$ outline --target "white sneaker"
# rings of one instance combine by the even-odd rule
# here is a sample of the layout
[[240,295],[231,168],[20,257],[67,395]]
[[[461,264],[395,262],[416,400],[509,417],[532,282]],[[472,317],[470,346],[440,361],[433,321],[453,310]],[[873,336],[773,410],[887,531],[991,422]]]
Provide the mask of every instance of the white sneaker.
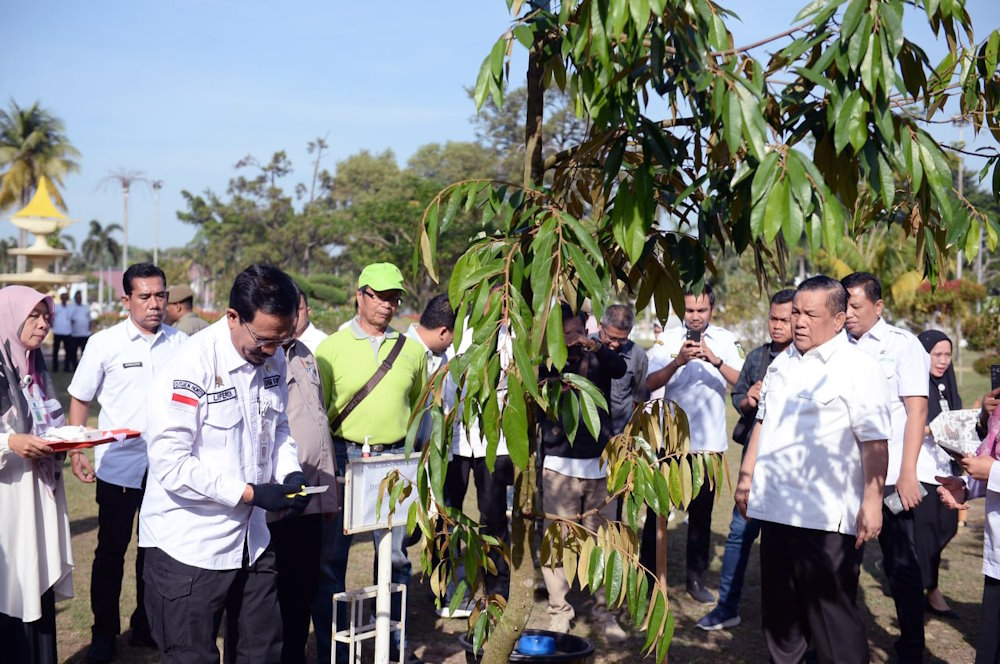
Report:
[[452,612],[447,604],[436,609],[437,616],[444,619],[462,619],[470,617],[477,603],[472,600],[465,600],[458,605]]
[[573,614],[569,612],[562,612],[551,615],[548,627],[549,631],[560,633],[569,633],[571,629],[571,622]]
[[593,610],[592,615],[596,623],[603,632],[605,638],[610,642],[620,642],[628,639],[628,635],[619,623],[615,614],[607,610],[604,606],[598,605]]

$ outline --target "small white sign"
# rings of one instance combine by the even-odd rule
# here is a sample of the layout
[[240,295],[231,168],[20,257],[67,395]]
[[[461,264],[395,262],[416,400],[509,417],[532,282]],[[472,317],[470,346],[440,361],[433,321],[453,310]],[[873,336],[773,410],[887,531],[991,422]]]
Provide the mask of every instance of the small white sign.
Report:
[[[404,454],[383,455],[353,460],[348,463],[345,474],[344,533],[351,534],[389,528],[395,526],[405,526],[410,505],[417,499],[417,493],[415,482],[420,454],[415,452],[411,455],[409,461]],[[388,474],[394,470],[399,471],[400,475],[414,483],[411,493],[401,504],[397,505],[390,521],[389,513],[390,509],[388,491],[382,500],[380,514],[376,517],[376,509],[379,493],[379,486]]]

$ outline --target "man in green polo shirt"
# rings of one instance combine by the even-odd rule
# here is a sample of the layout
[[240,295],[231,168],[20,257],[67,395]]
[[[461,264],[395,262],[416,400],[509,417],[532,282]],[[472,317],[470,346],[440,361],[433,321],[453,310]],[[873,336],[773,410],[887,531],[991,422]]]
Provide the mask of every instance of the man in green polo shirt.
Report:
[[[401,271],[392,263],[376,263],[365,266],[359,277],[357,287],[357,316],[347,325],[321,342],[315,353],[320,373],[327,414],[330,420],[338,471],[342,473],[349,460],[361,456],[361,448],[367,438],[374,452],[402,451],[411,410],[418,402],[425,378],[426,362],[423,346],[411,340],[404,342],[390,369],[377,384],[345,417],[341,414],[390,354],[401,334],[389,326],[405,291]],[[330,661],[332,609],[331,595],[345,590],[347,560],[352,537],[343,533],[343,512],[324,526],[320,580],[313,611],[319,662]],[[394,583],[408,583],[411,569],[403,545],[405,527],[392,529],[393,544],[392,579]],[[394,635],[391,659],[397,660],[398,635]],[[399,619],[400,610],[394,595],[392,618]],[[346,615],[341,615],[337,622],[346,623]]]

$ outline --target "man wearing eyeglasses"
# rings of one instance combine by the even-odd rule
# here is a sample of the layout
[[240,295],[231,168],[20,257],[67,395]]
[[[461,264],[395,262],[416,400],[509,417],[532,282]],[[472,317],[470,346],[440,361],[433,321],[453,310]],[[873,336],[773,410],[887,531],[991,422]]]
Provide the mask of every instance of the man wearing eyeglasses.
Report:
[[600,322],[600,328],[597,335],[591,335],[610,349],[619,353],[626,362],[627,370],[623,377],[612,380],[609,407],[611,419],[611,435],[621,434],[637,406],[647,400],[646,378],[648,359],[644,350],[629,339],[634,322],[634,314],[629,306],[621,304],[608,305]]
[[190,339],[171,364],[155,373],[149,399],[149,476],[140,514],[139,546],[145,551],[146,608],[151,630],[165,664],[219,660],[216,639],[224,611],[227,616],[225,661],[281,662],[282,624],[277,595],[276,562],[264,512],[303,511],[311,496],[298,494],[306,483],[286,414],[288,403],[287,369],[283,346],[293,341],[298,293],[289,276],[273,266],[251,265],[234,282],[225,317]]
[[[423,345],[405,338],[392,365],[375,386],[358,401],[357,396],[391,354],[401,335],[389,326],[400,305],[405,288],[400,270],[392,263],[375,263],[365,267],[359,276],[356,293],[357,316],[344,327],[321,342],[315,353],[320,372],[327,413],[330,420],[338,473],[342,473],[351,458],[360,458],[362,446],[367,438],[373,453],[402,451],[411,410],[416,406],[425,380],[426,362]],[[335,520],[325,525],[320,580],[313,612],[319,662],[329,661],[333,593],[344,591],[348,556],[352,536],[343,534],[342,512]],[[410,564],[403,551],[404,527],[392,529],[392,582],[407,584],[410,577]],[[397,632],[392,639],[390,658],[396,662],[399,648]],[[400,609],[394,595],[392,619],[400,619]],[[346,622],[346,613],[337,622]],[[355,404],[345,416],[351,401]]]

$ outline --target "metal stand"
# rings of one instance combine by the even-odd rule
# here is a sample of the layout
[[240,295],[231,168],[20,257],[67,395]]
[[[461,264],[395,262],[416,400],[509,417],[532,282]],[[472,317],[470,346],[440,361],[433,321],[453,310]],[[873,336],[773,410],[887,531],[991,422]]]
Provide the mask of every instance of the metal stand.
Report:
[[[337,643],[347,643],[349,648],[348,664],[362,664],[362,642],[374,639],[374,664],[389,664],[390,634],[395,629],[400,630],[399,664],[403,661],[406,642],[406,613],[407,591],[406,584],[391,583],[392,538],[389,529],[380,533],[378,547],[377,584],[360,589],[333,594],[335,617],[337,604],[341,602],[350,603],[348,627],[338,631],[334,619],[332,658],[332,663],[337,664]],[[375,624],[363,623],[363,607],[365,600],[375,599]],[[401,619],[397,621],[391,619],[391,595],[398,592],[401,597]]]

